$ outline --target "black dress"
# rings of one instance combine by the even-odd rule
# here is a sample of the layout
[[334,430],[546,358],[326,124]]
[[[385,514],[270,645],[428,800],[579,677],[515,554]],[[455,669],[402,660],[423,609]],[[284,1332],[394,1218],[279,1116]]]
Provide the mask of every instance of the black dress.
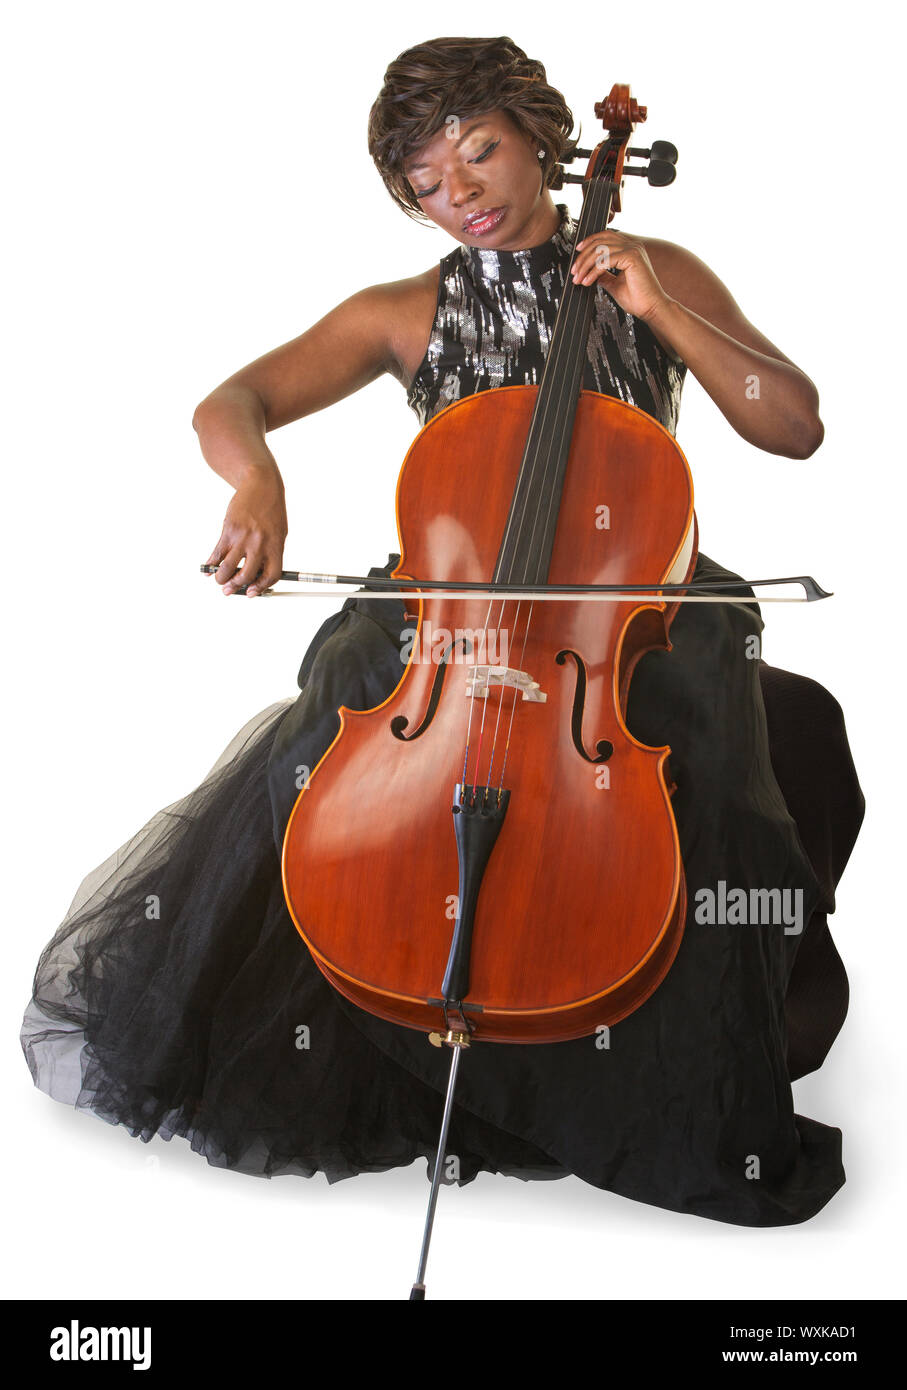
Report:
[[[839,1130],[793,1114],[791,1080],[820,1066],[847,1012],[847,980],[825,922],[862,818],[863,804],[838,703],[818,684],[759,661],[760,611],[751,596],[733,604],[682,605],[672,627],[673,651],[647,653],[634,673],[628,715],[631,732],[650,745],[670,744],[674,803],[689,893],[688,921],[677,959],[653,998],[604,1036],[551,1045],[481,1045],[463,1060],[449,1142],[460,1183],[484,1170],[540,1179],[576,1174],[595,1186],[650,1204],[747,1226],[799,1223],[819,1211],[844,1181]],[[387,697],[400,679],[404,604],[351,597],[320,629],[301,662],[298,698],[277,703],[248,722],[197,790],[160,813],[83,882],[64,921],[40,959],[20,1038],[37,1087],[142,1137],[181,1135],[212,1164],[258,1175],[325,1173],[329,1181],[433,1157],[449,1058],[420,1033],[377,1020],[339,996],[319,974],[286,911],[278,866],[283,831],[306,768],[313,768],[339,728],[337,707],[369,708]],[[563,207],[561,226],[550,242],[518,253],[458,247],[442,261],[433,337],[407,398],[423,423],[452,401],[475,391],[539,379],[576,227]],[[636,404],[674,431],[684,370],[669,360],[646,325],[626,314],[598,288],[584,384]],[[732,573],[701,555],[696,577],[718,586]]]

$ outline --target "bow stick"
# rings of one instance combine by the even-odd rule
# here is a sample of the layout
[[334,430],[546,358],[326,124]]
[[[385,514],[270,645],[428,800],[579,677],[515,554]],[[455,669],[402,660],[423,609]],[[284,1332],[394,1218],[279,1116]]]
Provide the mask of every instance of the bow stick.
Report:
[[[746,602],[746,594],[739,597],[694,591],[718,588],[747,589],[758,587],[798,585],[803,589],[803,597],[765,597],[758,602],[814,602],[833,596],[808,575],[757,580],[728,579],[708,584],[699,583],[648,585],[608,584],[596,585],[523,585],[478,581],[395,579],[383,577],[292,571],[281,571],[280,580],[296,583],[327,586],[353,585],[366,586],[372,599],[429,598],[434,591],[453,598],[478,598],[503,596],[510,599],[533,601],[618,601],[644,597],[658,600],[670,595],[676,602]],[[316,597],[324,593],[324,589],[302,590],[293,596]],[[216,573],[218,565],[202,564],[199,569],[206,574]]]

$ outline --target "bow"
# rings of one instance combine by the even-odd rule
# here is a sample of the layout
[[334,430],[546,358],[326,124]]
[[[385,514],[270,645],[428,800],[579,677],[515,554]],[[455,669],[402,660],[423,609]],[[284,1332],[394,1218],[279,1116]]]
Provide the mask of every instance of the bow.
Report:
[[[297,571],[281,571],[280,580],[301,584],[324,586],[320,589],[301,590],[295,595],[268,595],[316,597],[332,586],[354,585],[363,586],[369,591],[369,597],[378,599],[425,598],[436,592],[450,598],[503,598],[513,600],[542,601],[623,601],[641,598],[660,600],[669,597],[676,602],[746,602],[748,595],[716,594],[715,589],[747,590],[759,587],[801,586],[802,596],[763,598],[759,602],[814,602],[833,596],[808,575],[751,580],[729,579],[716,584],[676,583],[653,584],[523,585],[494,582],[377,577]],[[203,563],[201,573],[214,574],[219,566]]]

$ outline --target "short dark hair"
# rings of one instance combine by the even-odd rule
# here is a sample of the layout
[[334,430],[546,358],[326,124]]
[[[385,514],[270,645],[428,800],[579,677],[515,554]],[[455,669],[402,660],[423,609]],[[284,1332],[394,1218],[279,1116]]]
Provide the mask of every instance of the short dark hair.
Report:
[[538,141],[545,154],[539,165],[547,185],[558,163],[572,145],[573,116],[562,94],[548,84],[544,65],[531,59],[508,37],[489,38],[437,38],[404,51],[387,69],[383,86],[369,113],[368,149],[393,200],[413,219],[426,220],[404,171],[404,163],[442,128],[451,114],[463,119],[493,110],[505,110],[522,131]]

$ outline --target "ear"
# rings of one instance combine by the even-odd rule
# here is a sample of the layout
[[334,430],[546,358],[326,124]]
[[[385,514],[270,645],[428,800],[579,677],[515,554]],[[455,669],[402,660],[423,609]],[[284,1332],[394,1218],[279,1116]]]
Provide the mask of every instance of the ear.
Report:
[[[523,140],[531,154],[533,160],[542,171],[546,166],[546,153],[544,143],[538,136],[526,131],[520,131]],[[544,152],[540,155],[539,150]]]

